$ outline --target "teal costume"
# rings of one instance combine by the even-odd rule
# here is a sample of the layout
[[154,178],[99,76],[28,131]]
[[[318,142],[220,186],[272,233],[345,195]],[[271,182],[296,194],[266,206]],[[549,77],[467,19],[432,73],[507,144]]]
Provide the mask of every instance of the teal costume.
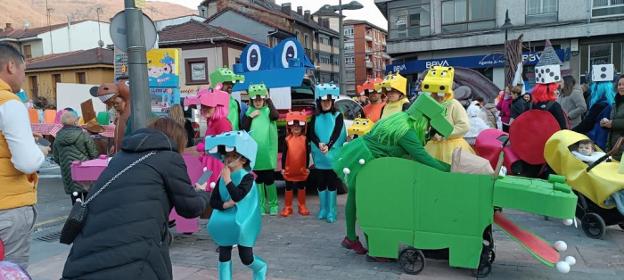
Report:
[[[311,149],[314,162],[315,168],[325,170],[332,169],[333,159],[339,154],[346,139],[346,130],[343,128],[337,141],[333,145],[327,154],[322,153],[317,145],[312,145]],[[336,124],[336,120],[341,113],[338,112],[330,113],[322,113],[315,116],[314,123],[314,132],[317,136],[320,143],[329,143],[333,131]]]
[[[231,183],[226,185],[222,177],[219,181],[219,185],[212,194],[211,201],[214,209],[207,228],[213,239],[220,247],[219,266],[219,280],[232,280],[232,264],[230,255],[224,260],[221,254],[228,250],[231,255],[232,245],[239,245],[239,252],[246,251],[249,255],[244,258],[241,253],[241,259],[253,272],[253,280],[265,280],[268,266],[260,257],[253,255],[253,247],[261,230],[261,217],[258,202],[258,191],[249,170],[241,169],[231,173]],[[206,152],[216,147],[221,152],[234,151],[249,161],[249,169],[254,167],[258,145],[246,131],[234,131],[204,138]],[[223,209],[222,203],[233,200],[237,203],[231,208]],[[245,187],[249,187],[245,194]]]
[[424,147],[428,132],[429,125],[436,129],[438,134],[445,136],[452,132],[453,127],[444,117],[444,108],[428,95],[422,94],[406,112],[401,112],[379,121],[368,134],[358,138],[347,144],[335,161],[333,168],[336,173],[340,174],[349,189],[346,207],[346,226],[347,236],[343,242],[343,246],[348,247],[346,243],[358,242],[355,230],[356,213],[355,196],[355,180],[364,163],[380,157],[407,157],[442,171],[450,171],[450,166],[443,162],[436,160],[427,153]]

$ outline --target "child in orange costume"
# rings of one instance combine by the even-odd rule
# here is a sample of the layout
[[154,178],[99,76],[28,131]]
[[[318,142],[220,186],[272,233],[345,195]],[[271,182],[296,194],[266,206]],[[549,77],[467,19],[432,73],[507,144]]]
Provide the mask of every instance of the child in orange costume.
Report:
[[285,140],[285,147],[282,156],[282,174],[286,182],[285,201],[284,207],[280,213],[281,216],[286,217],[290,216],[293,212],[292,207],[293,193],[293,189],[297,188],[298,210],[299,215],[308,216],[310,213],[306,206],[306,194],[305,185],[309,172],[308,168],[309,164],[309,152],[306,135],[306,116],[301,112],[289,112],[286,117],[287,125],[287,134]]

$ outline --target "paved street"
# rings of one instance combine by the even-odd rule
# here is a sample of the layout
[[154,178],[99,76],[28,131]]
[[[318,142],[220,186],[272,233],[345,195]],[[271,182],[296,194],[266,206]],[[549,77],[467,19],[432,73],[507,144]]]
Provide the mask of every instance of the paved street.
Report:
[[[445,261],[428,260],[425,269],[417,276],[404,274],[397,263],[370,263],[364,258],[338,246],[344,235],[344,220],[340,220],[334,224],[319,221],[311,217],[303,218],[296,215],[291,218],[265,217],[262,233],[254,252],[269,262],[269,279],[472,279],[470,270],[449,268]],[[550,242],[565,240],[569,248],[565,255],[576,256],[577,263],[569,274],[561,274],[540,264],[501,231],[495,228],[496,261],[489,279],[620,279],[624,269],[624,232],[612,226],[603,240],[593,240],[585,237],[581,230],[565,226],[558,220],[545,221],[542,217],[510,211],[505,211],[515,222],[545,238]],[[63,217],[69,212],[69,201],[62,189],[60,178],[42,179],[39,191],[39,217],[37,230],[33,235],[32,254],[30,271],[35,280],[59,279],[69,247],[58,243],[58,233],[62,225]],[[171,249],[175,279],[217,279],[216,263],[217,259],[216,247],[206,232],[202,232],[191,236],[177,235]],[[251,273],[235,257],[234,262],[234,279],[250,279]],[[310,197],[313,212],[318,211],[318,202],[315,197]],[[343,207],[347,196],[339,196],[339,204]]]

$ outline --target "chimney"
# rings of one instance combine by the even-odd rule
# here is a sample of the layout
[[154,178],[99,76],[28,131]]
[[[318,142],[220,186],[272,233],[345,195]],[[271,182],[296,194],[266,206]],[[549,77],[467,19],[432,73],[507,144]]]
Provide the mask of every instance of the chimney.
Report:
[[303,15],[303,7],[301,6],[297,6],[297,12],[299,15]]
[[306,21],[310,21],[311,17],[311,13],[310,10],[305,10],[304,15],[305,22]]
[[6,31],[8,32],[13,31],[12,24],[10,23],[6,23],[5,30]]
[[291,3],[289,2],[285,3],[282,3],[281,7],[281,11],[286,14],[290,14],[291,12]]

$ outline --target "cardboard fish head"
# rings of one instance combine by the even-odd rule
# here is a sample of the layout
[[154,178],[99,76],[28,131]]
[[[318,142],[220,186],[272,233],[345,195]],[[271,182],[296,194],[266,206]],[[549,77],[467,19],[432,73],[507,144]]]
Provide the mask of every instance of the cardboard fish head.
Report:
[[445,93],[445,100],[452,98],[453,90],[454,68],[452,67],[434,66],[429,69],[421,84],[421,91],[430,93],[434,94]]
[[353,123],[347,130],[348,135],[351,136],[362,136],[366,134],[371,131],[374,124],[371,120],[364,118],[356,118],[353,122]]
[[211,88],[216,88],[219,84],[223,84],[225,82],[232,82],[233,84],[242,83],[244,82],[245,78],[243,75],[239,75],[234,73],[231,69],[223,67],[213,71],[210,75],[210,84]]
[[249,166],[253,169],[255,163],[257,151],[257,144],[253,138],[245,131],[233,131],[211,136],[207,136],[205,139],[205,150],[212,154],[229,152],[234,151],[246,158],[249,162]]
[[592,65],[592,82],[611,81],[613,81],[614,75],[614,65],[612,64],[601,64],[597,65]]
[[336,85],[332,83],[322,83],[324,84],[319,84],[315,86],[315,99],[318,100],[326,100],[329,98],[334,99],[332,100],[337,100],[340,94],[340,88]]
[[358,85],[357,88],[357,93],[360,95],[367,95],[374,92],[375,90],[375,84],[379,84],[383,82],[383,80],[379,78],[374,78],[376,79],[369,79],[365,81],[362,85]]
[[295,125],[297,124],[301,126],[305,126],[307,121],[307,117],[303,112],[297,111],[291,111],[293,112],[288,112],[286,115],[286,121],[288,125]]
[[268,97],[268,90],[265,84],[255,84],[250,86],[248,89],[248,95],[250,99],[262,98],[265,99]]
[[274,61],[273,68],[282,68],[287,69],[293,67],[293,68],[309,66],[311,63],[307,57],[306,58],[305,52],[302,46],[296,38],[293,37],[282,40],[278,45],[273,48],[273,57]]
[[406,112],[411,117],[416,118],[420,116],[424,116],[428,119],[431,126],[433,128],[441,135],[445,137],[451,134],[453,130],[453,126],[446,118],[445,108],[428,94],[421,94],[416,100],[408,109]]

